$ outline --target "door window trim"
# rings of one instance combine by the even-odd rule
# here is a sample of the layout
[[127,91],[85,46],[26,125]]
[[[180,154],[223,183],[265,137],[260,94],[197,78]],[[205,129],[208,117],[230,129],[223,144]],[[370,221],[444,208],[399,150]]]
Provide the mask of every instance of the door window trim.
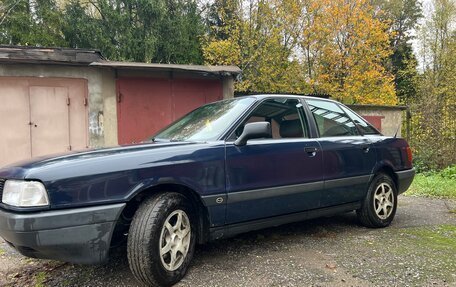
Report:
[[298,105],[301,104],[300,107],[296,107],[298,111],[298,115],[301,122],[301,126],[303,130],[303,134],[305,134],[304,130],[304,126],[302,116],[306,115],[307,125],[308,137],[292,138],[281,138],[271,139],[269,140],[279,141],[277,140],[286,141],[293,140],[312,139],[311,132],[311,125],[305,112],[304,106],[305,106],[302,102],[302,98],[298,97],[276,97],[272,96],[270,97],[266,97],[259,100],[248,109],[233,126],[233,127],[226,132],[221,138],[224,138],[224,141],[228,143],[234,142],[236,140],[231,138],[233,134],[245,121],[251,114],[259,106],[264,102],[268,100],[275,99],[279,99],[296,100],[298,103]]

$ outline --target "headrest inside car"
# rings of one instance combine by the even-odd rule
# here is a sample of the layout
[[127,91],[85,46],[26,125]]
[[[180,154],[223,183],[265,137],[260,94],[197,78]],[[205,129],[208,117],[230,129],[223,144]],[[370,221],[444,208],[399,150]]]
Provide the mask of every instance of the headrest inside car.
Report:
[[303,137],[303,133],[301,123],[299,119],[295,119],[297,120],[285,120],[281,122],[280,127],[280,136],[283,138],[288,138]]

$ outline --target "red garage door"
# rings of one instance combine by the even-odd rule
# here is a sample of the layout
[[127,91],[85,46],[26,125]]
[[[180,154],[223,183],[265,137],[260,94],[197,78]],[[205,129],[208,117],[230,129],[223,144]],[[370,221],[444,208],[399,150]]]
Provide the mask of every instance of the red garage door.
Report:
[[382,118],[383,120],[384,116],[372,116],[362,115],[362,117],[372,125],[379,131],[381,132],[382,130]]
[[119,144],[126,144],[140,142],[151,136],[170,123],[203,104],[223,99],[222,84],[221,80],[191,79],[167,79],[145,78],[121,78],[117,80],[118,106],[118,134]]

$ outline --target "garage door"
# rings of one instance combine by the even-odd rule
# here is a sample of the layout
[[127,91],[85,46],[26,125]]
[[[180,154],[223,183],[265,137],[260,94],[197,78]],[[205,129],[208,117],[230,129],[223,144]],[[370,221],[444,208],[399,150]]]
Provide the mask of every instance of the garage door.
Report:
[[45,78],[0,77],[0,166],[17,161],[39,156],[64,152],[75,149],[79,150],[87,147],[87,113],[86,109],[87,83],[85,79]]
[[118,130],[119,144],[126,144],[140,142],[154,134],[175,120],[196,108],[207,103],[223,99],[222,83],[221,80],[200,79],[165,79],[143,78],[121,78],[117,80],[118,106]]

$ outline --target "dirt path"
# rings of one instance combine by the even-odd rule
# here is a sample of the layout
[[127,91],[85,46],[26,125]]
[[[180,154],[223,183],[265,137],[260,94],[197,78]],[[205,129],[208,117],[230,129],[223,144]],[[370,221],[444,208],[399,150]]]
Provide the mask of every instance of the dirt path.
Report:
[[[396,219],[388,229],[369,229],[361,227],[357,224],[355,213],[351,213],[293,224],[246,234],[198,247],[193,263],[187,276],[178,286],[456,286],[456,214],[449,211],[456,209],[456,203],[442,200],[400,196]],[[128,268],[125,247],[120,247],[113,250],[109,264],[101,266],[83,266],[23,258],[10,248],[0,238],[0,285],[13,286],[138,286]]]

